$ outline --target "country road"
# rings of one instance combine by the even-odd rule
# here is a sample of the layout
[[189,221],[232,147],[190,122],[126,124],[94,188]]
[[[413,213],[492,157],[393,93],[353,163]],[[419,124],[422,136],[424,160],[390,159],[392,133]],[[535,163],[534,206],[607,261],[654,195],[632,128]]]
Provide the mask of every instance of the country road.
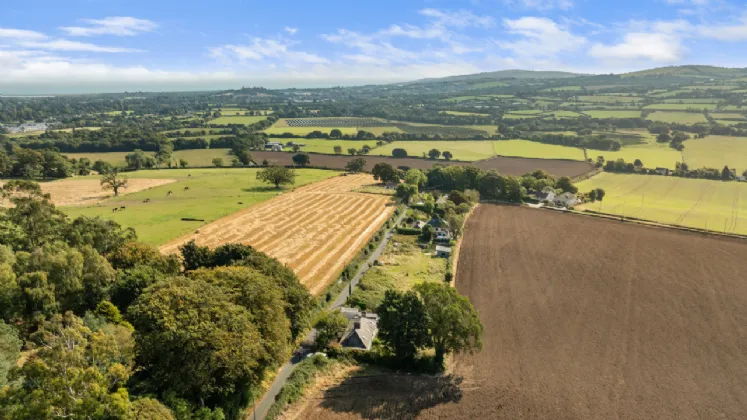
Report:
[[[274,381],[248,418],[252,420],[259,419],[264,419],[278,394],[297,364],[304,360],[309,351],[301,346],[288,362],[282,366]],[[346,301],[352,288],[356,287],[369,268],[373,265],[374,261],[380,258],[393,235],[393,232],[406,216],[407,212],[403,211],[396,220],[392,227],[386,232],[379,246],[375,249],[350,282],[350,286],[343,289],[334,301],[329,305],[328,309],[335,309],[341,307]],[[316,331],[312,330],[305,337],[304,341],[311,341]]]

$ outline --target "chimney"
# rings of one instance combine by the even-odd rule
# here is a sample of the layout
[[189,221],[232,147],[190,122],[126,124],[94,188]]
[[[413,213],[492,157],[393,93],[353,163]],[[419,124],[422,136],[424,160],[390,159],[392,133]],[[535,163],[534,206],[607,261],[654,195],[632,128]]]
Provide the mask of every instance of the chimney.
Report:
[[354,324],[354,329],[357,330],[361,329],[361,325],[360,321],[356,321]]

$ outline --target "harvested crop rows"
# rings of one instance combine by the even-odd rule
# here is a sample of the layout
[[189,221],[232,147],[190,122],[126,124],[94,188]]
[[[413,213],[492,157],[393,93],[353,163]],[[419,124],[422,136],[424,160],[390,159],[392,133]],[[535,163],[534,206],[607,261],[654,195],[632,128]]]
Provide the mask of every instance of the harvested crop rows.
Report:
[[[54,204],[58,206],[76,206],[93,204],[114,195],[111,190],[103,190],[98,179],[76,179],[72,178],[52,182],[40,183],[43,193],[49,193]],[[173,179],[129,179],[127,188],[120,191],[122,195],[136,192],[175,182],[177,181]]]
[[193,239],[200,245],[213,247],[228,243],[241,243],[250,245],[289,265],[314,295],[320,293],[355,255],[391,214],[395,210],[388,196],[350,192],[354,189],[373,183],[371,175],[354,175],[337,177],[309,185],[254,206],[201,228],[198,233],[187,235],[161,247],[163,253],[175,253],[179,245]]

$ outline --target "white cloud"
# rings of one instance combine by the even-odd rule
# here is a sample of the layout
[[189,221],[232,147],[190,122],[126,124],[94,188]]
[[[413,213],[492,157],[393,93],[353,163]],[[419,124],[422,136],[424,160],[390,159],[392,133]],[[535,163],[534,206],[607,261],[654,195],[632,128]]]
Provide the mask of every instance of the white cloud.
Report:
[[397,25],[395,24],[379,32],[380,35],[393,36],[400,36],[418,39],[430,39],[443,37],[446,33],[442,27],[436,26],[422,28],[414,25],[404,24],[406,25]]
[[295,35],[298,31],[298,28],[287,26],[283,29],[291,35]]
[[33,40],[37,40],[46,38],[46,36],[42,33],[34,31],[17,29],[0,28],[0,38],[21,39]]
[[422,15],[434,19],[434,24],[449,27],[463,28],[468,27],[474,27],[489,28],[495,26],[495,20],[489,16],[479,16],[469,11],[465,10],[451,11],[429,8],[418,11]]
[[504,3],[511,6],[534,10],[545,11],[556,9],[565,10],[571,9],[574,5],[573,0],[504,0]]
[[71,51],[88,52],[111,53],[125,53],[144,52],[143,50],[127,48],[101,46],[94,44],[60,39],[55,40],[33,41],[20,41],[17,44],[23,47],[32,48],[48,51]]
[[660,33],[633,32],[626,34],[621,42],[615,44],[607,45],[599,43],[594,44],[589,51],[589,55],[596,58],[615,61],[636,60],[644,60],[659,63],[675,62],[683,58],[685,50],[677,36],[672,34]]
[[562,52],[567,52],[576,50],[583,46],[587,41],[584,37],[574,35],[550,19],[537,17],[524,17],[515,20],[505,19],[504,24],[509,33],[519,36],[520,40],[509,42],[499,42],[499,46],[510,51],[519,56],[550,57]]
[[697,29],[697,33],[703,37],[710,38],[722,41],[727,41],[731,42],[736,41],[743,41],[747,40],[747,16],[743,16],[734,24],[722,24],[698,25]]
[[210,49],[210,55],[214,57],[231,60],[236,59],[240,61],[261,61],[267,59],[281,59],[293,63],[304,63],[319,64],[329,62],[326,58],[310,53],[291,49],[292,44],[278,40],[259,38],[253,38],[249,44],[242,45],[232,44],[228,44]]
[[138,34],[155,30],[158,26],[156,23],[149,20],[130,17],[108,17],[101,19],[85,19],[82,21],[91,25],[82,28],[82,26],[60,27],[60,29],[66,32],[71,36],[115,35],[116,36],[133,36]]

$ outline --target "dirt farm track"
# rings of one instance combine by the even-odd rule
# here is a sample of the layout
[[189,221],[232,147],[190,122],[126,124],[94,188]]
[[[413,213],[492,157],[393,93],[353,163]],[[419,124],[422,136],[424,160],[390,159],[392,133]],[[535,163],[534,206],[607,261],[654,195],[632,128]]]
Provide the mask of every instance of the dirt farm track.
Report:
[[204,226],[196,233],[183,236],[161,247],[161,252],[168,253],[177,252],[179,246],[193,239],[200,245],[213,247],[232,242],[248,244],[289,265],[314,295],[320,293],[392,214],[396,206],[391,203],[390,196],[350,192],[355,188],[376,183],[368,173],[331,178],[299,188]]
[[403,390],[402,377],[391,376],[373,392],[364,395],[356,384],[371,386],[371,379],[348,380],[321,393],[306,408],[305,418],[341,418],[564,419],[747,419],[747,243],[747,242],[574,215],[511,206],[481,205],[467,222],[456,278],[459,291],[470,299],[480,313],[485,329],[483,352],[473,355],[458,355],[453,362],[453,371],[458,380],[458,391],[441,383],[442,392],[425,399],[422,390],[410,393],[386,390]]

